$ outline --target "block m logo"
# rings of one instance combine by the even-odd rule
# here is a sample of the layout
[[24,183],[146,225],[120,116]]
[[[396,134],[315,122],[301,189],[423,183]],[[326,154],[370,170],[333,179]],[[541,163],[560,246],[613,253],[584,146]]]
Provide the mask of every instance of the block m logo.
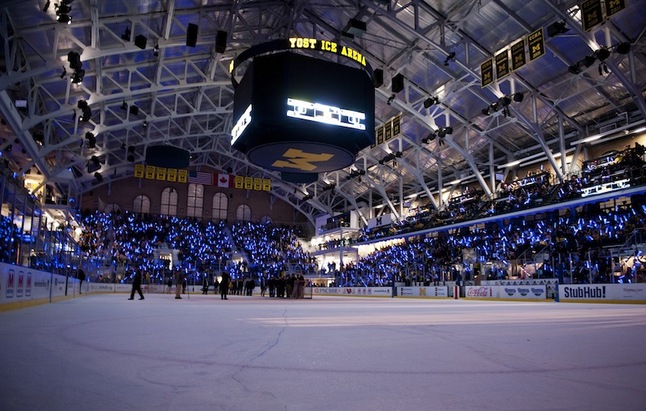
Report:
[[307,172],[315,171],[319,166],[313,163],[316,163],[326,162],[335,156],[333,154],[323,153],[311,153],[303,151],[299,149],[290,148],[282,155],[283,159],[276,160],[272,165],[273,167],[280,168],[292,168]]

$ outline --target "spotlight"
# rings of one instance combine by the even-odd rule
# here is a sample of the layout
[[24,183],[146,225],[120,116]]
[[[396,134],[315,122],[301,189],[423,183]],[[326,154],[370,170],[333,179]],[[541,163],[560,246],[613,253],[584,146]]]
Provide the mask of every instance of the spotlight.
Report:
[[124,41],[128,41],[129,42],[131,38],[131,32],[130,28],[126,27],[125,31],[124,32],[121,37]]
[[522,102],[524,98],[524,94],[521,92],[517,92],[512,95],[513,102],[518,102],[518,103]]
[[593,56],[595,55],[589,55],[584,57],[583,64],[584,64],[586,68],[588,68],[592,66],[596,60],[597,59]]
[[71,83],[76,84],[77,84],[81,83],[84,77],[85,71],[86,70],[80,69],[82,70],[75,71],[71,79]]
[[85,137],[88,141],[88,148],[95,148],[96,146],[96,138],[94,134],[90,132],[86,132]]
[[595,51],[595,56],[602,62],[607,59],[610,55],[610,50],[605,47],[603,47]]
[[491,111],[496,112],[499,110],[499,106],[498,102],[493,102],[495,103],[491,103],[490,107]]
[[77,108],[82,109],[84,109],[88,107],[88,105],[87,101],[83,100],[79,100],[77,103]]
[[153,49],[153,53],[155,57],[159,55],[159,48],[158,44],[155,44]]
[[557,21],[548,26],[547,31],[548,36],[550,37],[554,37],[560,34],[563,34],[568,32],[569,30],[566,26],[566,22],[564,21]]
[[80,70],[82,67],[82,63],[80,59],[80,55],[78,52],[74,51],[70,51],[68,54],[68,61],[70,64],[70,68],[74,70]]
[[617,45],[615,49],[617,53],[622,54],[628,54],[630,50],[631,44],[628,42],[622,42]]
[[444,66],[448,66],[450,61],[456,58],[456,53],[454,52],[452,52],[446,56],[444,63]]
[[481,110],[482,115],[487,116],[491,115],[491,109],[490,107],[486,107]]
[[96,177],[97,182],[101,183],[103,180],[103,178],[101,174],[102,173],[96,172],[94,174],[95,179]]
[[569,72],[576,75],[581,73],[581,70],[578,63],[577,64],[571,65],[568,68],[568,72]]
[[423,103],[425,108],[429,108],[430,107],[434,104],[439,104],[439,100],[438,97],[429,97]]
[[499,99],[498,103],[500,107],[507,107],[511,103],[511,99],[510,97],[505,95]]
[[72,20],[71,16],[70,16],[66,14],[62,14],[57,17],[57,21],[61,23],[64,23],[71,24]]
[[399,158],[403,157],[403,153],[404,152],[398,151],[393,154],[396,156],[394,157]]
[[393,95],[390,96],[387,101],[387,105],[391,105],[391,104],[393,101],[395,97],[394,93]]

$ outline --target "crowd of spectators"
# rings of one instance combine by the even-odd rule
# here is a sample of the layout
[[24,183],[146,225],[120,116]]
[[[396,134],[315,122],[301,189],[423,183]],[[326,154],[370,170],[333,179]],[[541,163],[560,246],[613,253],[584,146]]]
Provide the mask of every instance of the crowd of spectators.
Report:
[[19,228],[15,225],[10,217],[6,216],[0,216],[0,262],[11,263],[15,263],[18,250],[18,239],[20,232]]
[[436,210],[430,206],[421,207],[417,212],[409,216],[400,223],[384,225],[362,230],[356,239],[360,242],[394,236],[432,228],[445,226],[486,217],[499,216],[516,211],[529,209],[544,205],[559,203],[609,191],[638,186],[646,185],[646,163],[644,159],[645,147],[636,142],[635,147],[628,147],[622,151],[613,151],[584,163],[580,174],[570,176],[559,182],[550,173],[542,170],[528,173],[524,178],[515,178],[509,182],[501,182],[492,199],[479,190],[472,190],[467,187],[459,194],[450,198],[445,206]]
[[[625,244],[635,232],[646,233],[646,205],[632,206],[621,205],[614,208],[602,210],[597,207],[590,207],[575,217],[566,212],[563,216],[548,216],[544,219],[528,221],[522,217],[488,224],[483,227],[474,227],[442,232],[435,236],[410,237],[398,244],[379,249],[355,263],[347,264],[334,271],[337,286],[371,286],[390,285],[392,281],[433,283],[438,277],[443,281],[454,281],[456,269],[460,270],[465,280],[471,280],[476,273],[469,272],[473,266],[482,266],[481,273],[483,279],[504,279],[518,273],[510,272],[511,262],[519,264],[537,254],[549,257],[538,262],[540,271],[532,275],[544,278],[562,277],[572,264],[573,282],[582,283],[593,281],[599,282],[620,281],[635,281],[638,274],[631,266],[616,274],[612,271],[611,254],[605,251],[607,247]],[[472,251],[473,260],[464,265],[464,250]],[[490,263],[486,272],[483,266]]]
[[149,214],[139,214],[126,211],[109,213],[89,213],[83,217],[83,230],[80,242],[81,249],[92,259],[101,262],[107,267],[110,274],[104,281],[114,281],[114,275],[125,273],[120,281],[128,281],[127,274],[132,272],[132,267],[136,267],[149,274],[150,282],[165,283],[164,279],[170,276],[169,260],[158,257],[161,250],[179,250],[173,269],[183,270],[189,278],[189,283],[200,284],[205,275],[211,279],[226,269],[233,279],[250,276],[256,278],[280,275],[290,268],[309,269],[316,264],[314,259],[304,251],[294,230],[286,227],[276,227],[268,223],[239,222],[229,227],[223,222],[201,222],[195,219],[184,219],[172,216],[153,216]]

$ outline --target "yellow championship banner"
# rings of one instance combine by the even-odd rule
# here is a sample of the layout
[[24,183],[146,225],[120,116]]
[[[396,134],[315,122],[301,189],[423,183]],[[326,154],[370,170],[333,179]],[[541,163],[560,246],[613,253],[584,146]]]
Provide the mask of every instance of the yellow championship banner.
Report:
[[187,183],[188,179],[188,170],[179,169],[178,172],[177,181],[180,183]]
[[157,167],[153,166],[146,165],[145,170],[145,178],[148,179],[155,179],[156,169],[156,168]]
[[499,79],[506,77],[510,72],[509,64],[508,49],[507,49],[500,53],[495,56],[496,70],[496,78]]
[[162,167],[157,167],[156,170],[156,179],[160,181],[166,181],[167,173],[167,169]]
[[523,67],[526,63],[525,46],[525,42],[523,38],[521,40],[513,44],[511,48],[512,70],[515,71]]
[[173,168],[169,168],[168,170],[167,168],[167,181],[172,182],[177,182],[177,174],[178,170]]
[[253,178],[251,177],[244,177],[244,189],[251,190],[253,189]]
[[242,176],[235,176],[234,183],[234,187],[237,189],[243,189],[244,187],[244,177]]
[[271,179],[262,179],[262,183],[263,185],[262,187],[263,191],[270,191],[271,189]]
[[529,34],[527,38],[528,42],[529,52],[529,60],[532,61],[544,55],[545,53],[545,46],[544,42],[543,29],[541,28],[534,32]]
[[262,189],[263,184],[262,182],[262,178],[254,178],[253,181],[253,189],[257,191],[261,191]]
[[142,164],[136,164],[134,168],[134,177],[137,178],[144,178],[145,170],[145,166]]
[[493,59],[489,59],[484,62],[480,65],[481,75],[481,87],[483,88],[487,86],[493,82]]

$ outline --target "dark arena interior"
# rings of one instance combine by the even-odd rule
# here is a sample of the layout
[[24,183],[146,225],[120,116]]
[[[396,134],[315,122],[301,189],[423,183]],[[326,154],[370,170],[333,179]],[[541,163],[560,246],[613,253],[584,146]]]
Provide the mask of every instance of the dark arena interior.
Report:
[[72,409],[341,410],[642,410],[646,401],[646,147],[646,0],[463,0],[197,1],[3,0],[0,4],[0,336],[0,410]]

